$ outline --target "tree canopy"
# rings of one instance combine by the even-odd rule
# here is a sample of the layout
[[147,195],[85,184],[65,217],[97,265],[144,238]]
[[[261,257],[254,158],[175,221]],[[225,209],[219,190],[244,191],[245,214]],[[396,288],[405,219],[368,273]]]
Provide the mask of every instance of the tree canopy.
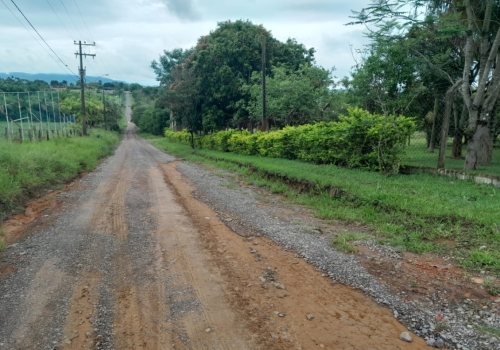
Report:
[[[352,24],[363,24],[369,28],[368,36],[372,39],[371,49],[363,65],[354,72],[352,81],[348,82],[352,88],[368,86],[375,99],[366,98],[364,102],[387,106],[393,109],[406,106],[405,98],[416,99],[427,91],[434,96],[444,96],[447,91],[449,101],[456,94],[461,95],[461,103],[469,114],[464,128],[468,143],[465,169],[476,169],[479,165],[491,163],[500,86],[499,48],[500,44],[500,0],[372,0],[371,4],[360,11],[354,13]],[[381,96],[397,103],[398,107],[381,100]],[[445,126],[449,116],[444,114],[443,121]],[[397,99],[390,98],[397,95]],[[460,109],[459,105],[454,107]]]

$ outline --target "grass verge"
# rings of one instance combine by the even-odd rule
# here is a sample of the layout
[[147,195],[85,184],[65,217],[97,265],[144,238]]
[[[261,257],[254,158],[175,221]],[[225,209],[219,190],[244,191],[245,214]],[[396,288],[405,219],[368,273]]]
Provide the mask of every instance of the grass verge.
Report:
[[344,233],[339,235],[338,235],[334,238],[333,238],[331,242],[332,246],[338,250],[340,250],[346,252],[354,253],[357,252],[357,248],[348,242],[365,239],[367,238],[367,236],[354,233]]
[[188,146],[172,143],[162,137],[143,135],[157,147],[177,156],[198,162],[208,163],[221,168],[238,172],[250,183],[268,187],[275,192],[285,194],[289,199],[314,209],[317,216],[327,219],[335,219],[347,222],[359,222],[369,225],[380,241],[414,252],[445,252],[456,258],[462,266],[472,269],[485,269],[500,274],[500,225],[498,213],[499,196],[498,189],[468,181],[455,181],[448,178],[427,174],[400,175],[388,177],[379,173],[341,168],[329,165],[316,165],[295,161],[234,154],[208,150],[198,150],[194,153]]
[[94,129],[90,131],[90,137],[81,137],[53,139],[49,141],[18,143],[0,141],[0,222],[8,215],[19,208],[29,199],[38,195],[47,189],[61,184],[75,177],[82,172],[91,170],[96,167],[98,160],[112,153],[121,138],[116,132]]

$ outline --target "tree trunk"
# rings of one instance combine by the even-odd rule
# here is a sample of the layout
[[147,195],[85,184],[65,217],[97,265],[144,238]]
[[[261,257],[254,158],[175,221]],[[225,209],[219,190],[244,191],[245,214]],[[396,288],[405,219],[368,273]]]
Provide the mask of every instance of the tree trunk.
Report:
[[439,108],[439,100],[436,96],[434,103],[433,115],[433,119],[431,133],[428,149],[429,154],[430,153],[434,153],[435,143],[435,138],[436,126],[437,116]]
[[464,137],[463,126],[467,116],[467,108],[465,104],[464,103],[462,110],[461,116],[460,119],[456,125],[455,135],[453,140],[453,144],[451,158],[456,159],[462,159],[463,137]]
[[190,144],[192,149],[195,149],[194,140],[194,132],[192,131],[190,131]]
[[475,131],[468,143],[467,149],[467,153],[465,165],[465,169],[471,170],[475,170],[478,166],[483,165],[491,164],[492,158],[493,148],[493,144],[492,140],[490,136],[490,131],[487,123],[478,123]]
[[445,95],[445,110],[443,118],[441,136],[440,147],[438,159],[438,163],[437,168],[444,168],[445,164],[445,158],[447,143],[449,129],[449,125],[452,109],[453,94],[458,87],[461,83],[461,80],[459,80],[448,89]]

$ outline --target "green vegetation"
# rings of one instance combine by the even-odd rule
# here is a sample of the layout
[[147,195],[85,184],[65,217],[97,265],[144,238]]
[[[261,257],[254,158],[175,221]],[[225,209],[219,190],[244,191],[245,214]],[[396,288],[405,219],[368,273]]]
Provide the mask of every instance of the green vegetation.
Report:
[[243,155],[204,149],[193,152],[189,146],[171,142],[164,138],[150,136],[151,142],[156,146],[180,157],[194,161],[212,164],[225,169],[238,172],[246,181],[271,188],[274,184],[287,185],[287,189],[284,193],[289,199],[313,208],[319,217],[348,222],[359,222],[369,225],[380,242],[402,247],[411,252],[447,252],[459,260],[462,266],[472,269],[487,269],[500,273],[500,229],[498,218],[499,191],[495,188],[466,181],[452,181],[448,178],[424,174],[402,175],[387,177],[380,173],[337,167],[333,165],[318,165],[285,159]]
[[499,66],[493,63],[500,58],[500,2],[496,0],[451,1],[445,0],[395,0],[387,1],[371,0],[367,7],[354,13],[352,24],[369,26],[370,30],[366,35],[371,41],[362,60],[353,70],[351,78],[344,80],[349,102],[359,106],[365,106],[371,111],[385,111],[418,117],[421,130],[426,132],[427,144],[431,150],[440,142],[442,131],[454,137],[453,158],[460,158],[464,139],[467,144],[464,169],[475,170],[478,166],[491,164],[494,143],[500,133],[497,103],[500,95],[500,89],[489,88],[500,84]]
[[411,134],[414,127],[413,121],[407,118],[399,117],[374,115],[357,108],[348,108],[347,116],[340,116],[338,122],[307,124],[296,127],[286,127],[281,130],[267,133],[261,132],[253,134],[248,132],[228,131],[222,131],[194,140],[193,135],[186,131],[182,132],[166,131],[165,136],[171,141],[180,142],[193,145],[198,144],[205,148],[223,151],[229,151],[246,155],[259,155],[277,158],[297,159],[318,164],[334,164],[354,168],[363,168],[388,172],[398,172],[405,153],[404,148],[407,139]]
[[[419,133],[415,133],[411,138],[410,145],[406,145],[406,157],[403,163],[406,165],[435,168],[436,166],[436,153],[428,153],[425,137]],[[479,173],[500,176],[500,152],[494,152],[492,158],[491,164],[487,165],[479,165],[475,170],[464,170],[464,160],[461,158],[452,158],[453,148],[453,139],[449,138],[447,143],[446,154],[446,168],[454,170],[481,174]],[[462,153],[465,154],[466,150],[466,145],[462,146]]]
[[[491,64],[497,57],[495,36],[499,31],[500,6],[494,0],[476,1],[458,8],[454,2],[427,0],[395,0],[382,4],[377,0],[373,0],[366,11],[354,12],[354,24],[369,24],[373,26],[367,35],[371,41],[348,77],[337,80],[330,71],[315,63],[315,48],[307,48],[293,39],[281,42],[262,26],[248,21],[221,21],[214,30],[199,39],[194,48],[165,51],[151,65],[160,83],[159,89],[135,87],[144,100],[137,99],[134,109],[134,122],[145,132],[161,135],[164,127],[171,126],[173,130],[185,130],[190,133],[192,142],[196,134],[207,135],[224,130],[247,130],[251,133],[269,128],[274,131],[291,126],[338,122],[349,106],[361,108],[375,115],[409,117],[415,122],[415,135],[407,139],[421,138],[420,143],[413,142],[407,149],[409,165],[437,167],[441,139],[452,142],[440,158],[440,166],[474,171],[500,175],[497,152],[493,145],[499,142],[500,116],[496,107],[500,90],[486,88],[497,85],[500,75],[495,73],[498,68]],[[261,86],[262,82],[261,60],[263,41],[267,46],[266,56],[267,106],[266,115],[262,116]],[[308,148],[296,150],[308,155]],[[391,134],[391,128],[379,132]],[[242,149],[251,155],[255,150]],[[475,33],[484,24],[485,30]],[[489,51],[492,60],[486,62]],[[466,76],[470,77],[468,81],[460,80]],[[354,147],[364,147],[362,142]]]
[[39,194],[44,190],[61,184],[73,178],[82,172],[92,170],[97,164],[98,160],[112,153],[120,139],[117,133],[108,131],[93,129],[88,137],[56,138],[49,141],[17,143],[0,141],[0,219],[4,219],[9,213],[16,210],[29,199]]
[[483,285],[484,289],[491,295],[493,296],[497,296],[500,295],[500,283],[495,281],[491,279],[485,279]]
[[500,337],[500,328],[496,327],[492,327],[476,326],[476,330],[484,334],[493,335],[497,337]]
[[357,252],[357,248],[348,242],[365,239],[367,238],[367,236],[361,235],[354,233],[343,233],[333,238],[331,243],[333,247],[339,250],[347,252],[353,253]]

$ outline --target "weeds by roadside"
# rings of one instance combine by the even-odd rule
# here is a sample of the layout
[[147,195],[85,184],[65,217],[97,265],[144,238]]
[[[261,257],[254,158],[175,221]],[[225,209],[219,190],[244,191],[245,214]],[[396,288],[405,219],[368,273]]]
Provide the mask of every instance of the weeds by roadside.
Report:
[[92,170],[97,164],[98,160],[112,153],[120,139],[119,135],[115,132],[93,129],[88,137],[80,137],[55,139],[34,143],[27,142],[22,144],[0,141],[0,221],[9,213],[21,206],[24,202],[51,187],[61,184],[82,172]]
[[332,239],[331,243],[333,247],[337,249],[345,252],[354,253],[358,251],[356,247],[351,244],[350,243],[350,242],[358,240],[366,239],[367,237],[368,236],[358,234],[356,233],[344,233],[339,235]]

